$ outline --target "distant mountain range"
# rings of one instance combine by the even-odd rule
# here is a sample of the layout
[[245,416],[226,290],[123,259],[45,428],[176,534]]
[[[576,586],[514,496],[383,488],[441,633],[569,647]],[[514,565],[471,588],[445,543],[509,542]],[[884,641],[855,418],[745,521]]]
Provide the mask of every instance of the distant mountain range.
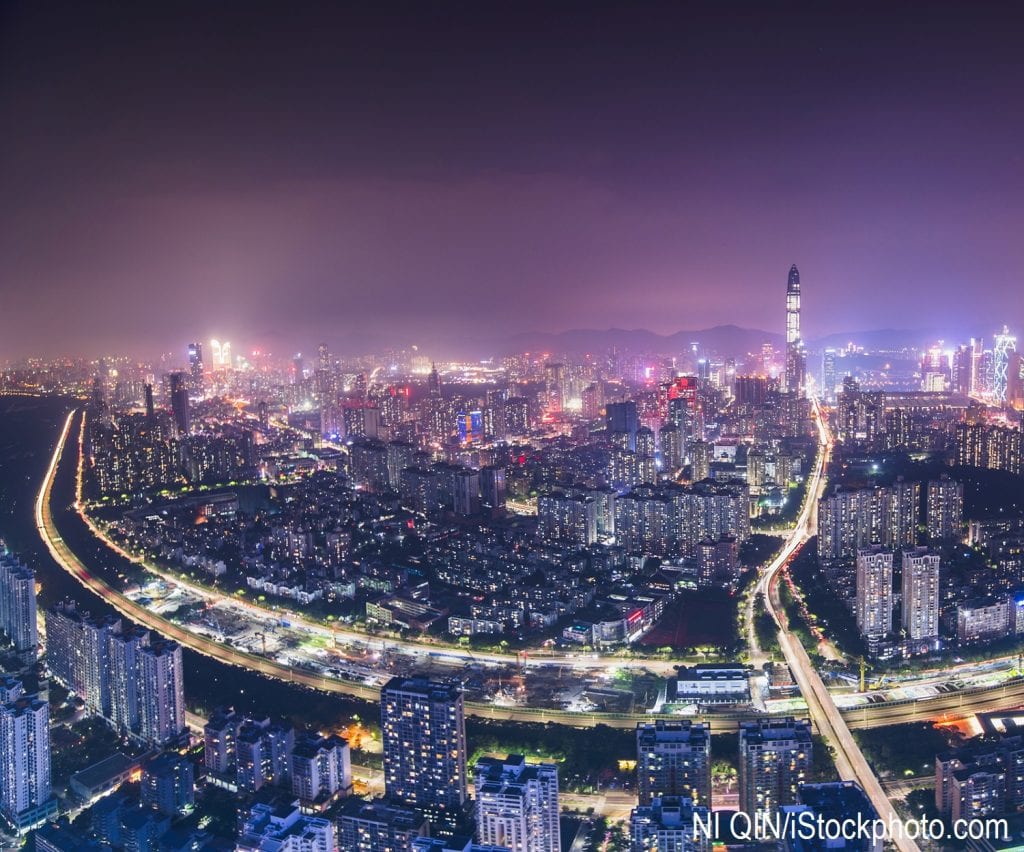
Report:
[[[722,325],[705,329],[680,331],[670,335],[661,335],[645,329],[578,329],[557,333],[524,333],[507,338],[501,347],[501,354],[513,354],[527,351],[578,354],[604,352],[612,348],[626,351],[670,354],[688,351],[693,343],[698,343],[701,351],[723,356],[738,356],[757,351],[767,342],[778,348],[784,345],[784,336],[777,333],[731,325]],[[870,349],[923,348],[943,339],[948,347],[965,340],[958,331],[934,329],[882,329],[867,331],[838,333],[807,341],[807,348],[817,350],[830,347],[841,348],[851,342]]]

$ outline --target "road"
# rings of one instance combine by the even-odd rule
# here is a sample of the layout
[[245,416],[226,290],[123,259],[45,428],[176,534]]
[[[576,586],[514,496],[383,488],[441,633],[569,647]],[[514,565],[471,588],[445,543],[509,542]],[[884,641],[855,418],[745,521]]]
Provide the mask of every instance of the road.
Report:
[[[832,448],[832,437],[820,408],[815,399],[814,414],[819,436],[819,451],[808,484],[805,501],[793,531],[777,558],[771,562],[758,579],[754,592],[764,594],[766,609],[776,622],[780,647],[808,708],[808,713],[819,733],[834,750],[835,765],[841,780],[855,780],[866,793],[879,816],[889,824],[897,824],[898,817],[892,804],[853,738],[849,728],[820,677],[814,668],[800,640],[789,631],[786,616],[778,596],[777,583],[781,571],[816,531],[818,501],[827,485],[825,472]],[[897,833],[892,839],[900,852],[917,852],[919,846],[913,841]]]

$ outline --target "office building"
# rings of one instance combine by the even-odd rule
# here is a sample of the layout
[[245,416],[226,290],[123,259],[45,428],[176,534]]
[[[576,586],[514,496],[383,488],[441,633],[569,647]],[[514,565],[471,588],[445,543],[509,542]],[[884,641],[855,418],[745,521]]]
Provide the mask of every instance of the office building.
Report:
[[856,603],[855,614],[858,627],[863,637],[868,640],[882,640],[889,634],[892,628],[893,600],[892,596],[893,574],[893,553],[876,546],[860,550],[857,555],[856,568]]
[[656,797],[686,797],[703,806],[711,806],[711,771],[710,738],[704,724],[689,721],[658,721],[638,724],[636,733],[637,747],[637,778],[638,800],[641,805],[649,805]]
[[16,559],[0,542],[0,634],[13,648],[14,652],[25,665],[34,662],[38,654],[37,607],[34,572]]
[[825,348],[822,354],[822,396],[825,401],[829,403],[834,403],[836,399],[837,385],[837,353],[835,349],[829,348]]
[[804,396],[806,379],[805,355],[801,335],[800,319],[801,311],[801,287],[799,271],[794,263],[788,273],[786,299],[786,343],[785,390],[789,393]]
[[189,383],[187,374],[180,372],[170,373],[169,381],[172,415],[174,426],[178,437],[184,437],[189,435],[191,431],[191,414],[189,394]]
[[741,722],[739,734],[739,809],[751,816],[758,812],[774,813],[780,806],[797,802],[799,788],[808,778],[813,762],[813,749],[810,721],[788,718]]
[[476,765],[474,771],[474,787],[478,838],[482,843],[506,848],[512,852],[561,852],[559,818],[558,773],[555,764],[527,764],[522,755],[511,755],[504,759],[482,758]]
[[455,513],[464,516],[471,516],[477,514],[481,509],[480,494],[480,473],[476,470],[465,469],[457,472],[454,477],[454,483],[453,504]]
[[455,685],[419,677],[395,677],[381,691],[381,726],[383,743],[385,787],[387,796],[395,801],[421,809],[433,824],[457,820],[461,815],[467,796],[466,762],[467,758],[463,695]]
[[608,403],[605,409],[606,428],[611,435],[622,435],[626,444],[625,448],[629,450],[635,450],[637,432],[640,426],[636,402],[629,400],[628,401]]
[[902,593],[902,627],[907,640],[934,640],[939,634],[940,555],[925,547],[903,550],[901,583]]
[[201,394],[203,390],[204,372],[203,351],[201,342],[193,342],[188,345],[188,352],[189,370],[192,386],[197,394]]

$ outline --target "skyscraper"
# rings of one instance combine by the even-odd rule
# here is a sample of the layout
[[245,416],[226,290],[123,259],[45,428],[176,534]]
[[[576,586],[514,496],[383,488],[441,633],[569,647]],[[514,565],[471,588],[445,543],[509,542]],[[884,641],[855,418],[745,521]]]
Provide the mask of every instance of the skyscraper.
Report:
[[185,373],[176,372],[170,374],[170,394],[173,419],[178,436],[183,437],[190,433],[191,417],[188,381]]
[[639,724],[637,728],[637,772],[638,800],[641,805],[649,805],[654,798],[666,796],[682,796],[692,799],[696,804],[709,806],[711,793],[710,754],[710,740],[704,725],[687,720],[677,722],[659,721]]
[[741,723],[739,735],[739,809],[752,816],[757,812],[774,812],[780,805],[796,803],[800,785],[807,779],[813,763],[813,749],[810,721],[787,718]]
[[475,765],[474,782],[478,839],[482,843],[506,848],[513,852],[560,852],[559,808],[557,767],[553,764],[527,764],[522,755],[510,755],[504,759],[483,758]]
[[788,276],[786,302],[786,350],[785,383],[787,392],[803,395],[805,388],[805,358],[800,326],[801,294],[800,276],[797,266],[793,263]]
[[837,363],[836,365],[837,354],[836,350],[831,348],[826,348],[822,354],[822,396],[826,401],[831,402],[835,401],[836,396],[837,376]]
[[188,345],[188,356],[190,377],[193,389],[198,393],[202,393],[203,387],[204,370],[203,353],[201,342],[193,342]]
[[924,546],[903,551],[902,558],[902,626],[907,638],[913,640],[933,639],[939,635],[939,590],[940,556]]
[[1009,373],[1009,366],[1012,360],[1012,356],[1016,350],[1016,337],[1010,333],[1008,328],[1004,326],[1002,332],[994,335],[993,358],[993,370],[992,395],[1000,402],[1006,402],[1008,385],[1010,380]]
[[0,815],[19,835],[56,814],[56,803],[51,794],[51,761],[49,727],[49,705],[34,695],[22,695],[9,702],[0,705]]
[[12,645],[15,653],[26,663],[31,663],[36,659],[38,648],[37,607],[34,572],[20,562],[0,543],[0,631]]
[[636,402],[629,400],[623,402],[609,403],[606,407],[606,427],[609,432],[626,435],[627,449],[634,450],[636,445],[636,437],[639,426],[638,410]]
[[388,796],[402,803],[422,810],[433,823],[458,820],[467,796],[466,759],[467,759],[463,695],[455,685],[419,677],[395,677],[381,691],[381,721],[384,761],[385,790]]

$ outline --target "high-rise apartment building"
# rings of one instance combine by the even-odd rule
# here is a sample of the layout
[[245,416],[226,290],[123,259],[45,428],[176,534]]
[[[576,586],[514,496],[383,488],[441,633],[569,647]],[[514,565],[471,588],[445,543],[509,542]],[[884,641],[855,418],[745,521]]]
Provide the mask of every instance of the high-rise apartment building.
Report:
[[710,738],[704,724],[690,721],[658,721],[638,724],[636,733],[637,747],[637,778],[638,798],[640,805],[649,805],[655,797],[686,797],[703,806],[711,806],[711,773]]
[[140,736],[145,741],[158,746],[176,741],[185,732],[185,719],[182,650],[177,643],[161,640],[151,640],[149,644],[139,649],[139,716]]
[[511,755],[504,759],[483,758],[475,765],[474,776],[477,834],[481,843],[507,848],[511,852],[561,852],[559,818],[558,773],[555,764],[527,764],[522,755]]
[[152,808],[165,815],[173,817],[184,813],[195,804],[195,776],[193,762],[186,757],[173,752],[165,752],[148,762],[143,769],[140,790],[140,797],[143,804]]
[[754,721],[741,723],[739,735],[739,809],[750,815],[760,812],[774,813],[781,805],[791,804],[798,801],[799,786],[807,780],[813,761],[813,747],[810,721],[787,718]]
[[333,852],[337,849],[334,824],[329,820],[321,817],[305,815],[301,812],[298,802],[256,802],[251,807],[249,813],[243,820],[239,837],[235,846],[237,852]]
[[320,809],[335,800],[350,793],[352,788],[352,771],[349,745],[347,741],[336,735],[325,737],[315,734],[307,734],[297,740],[290,757],[290,772],[293,794],[305,806]]
[[248,792],[255,792],[267,784],[276,785],[282,784],[288,774],[290,757],[294,748],[295,732],[291,725],[272,722],[268,717],[262,720],[248,719],[238,728],[235,747],[236,777],[238,789]]
[[414,839],[426,834],[429,826],[425,818],[414,809],[394,804],[384,799],[368,801],[352,797],[343,804],[338,822],[339,847],[343,850],[357,852],[394,852],[411,849]]
[[109,717],[114,726],[123,733],[139,733],[141,724],[140,711],[140,651],[149,642],[149,634],[135,627],[109,632],[107,645],[110,700]]
[[929,540],[940,540],[961,538],[963,523],[963,483],[944,474],[939,479],[929,481],[927,486],[926,509],[927,536]]
[[110,718],[111,712],[110,636],[121,628],[120,619],[108,616],[94,619],[88,612],[80,611],[73,601],[57,603],[46,614],[47,639],[46,648],[48,666],[53,676],[68,689],[84,701],[88,712]]
[[890,633],[892,626],[893,600],[892,596],[893,576],[893,553],[876,546],[858,551],[856,563],[856,607],[855,612],[857,624],[862,636],[869,641],[882,639]]
[[0,704],[0,818],[18,835],[53,817],[57,810],[51,787],[51,757],[49,727],[49,704],[35,695],[18,695],[13,700]]
[[204,764],[209,773],[226,778],[235,773],[237,754],[237,739],[243,720],[242,716],[232,708],[217,708],[204,726]]
[[37,622],[37,607],[34,573],[10,553],[0,541],[0,632],[13,647],[15,654],[25,663],[32,663],[37,658],[39,641]]
[[635,852],[670,850],[674,852],[709,852],[712,840],[704,835],[694,821],[701,821],[705,826],[709,824],[708,807],[698,806],[689,797],[655,797],[648,806],[642,804],[632,811],[629,824],[631,848]]
[[455,685],[420,677],[395,677],[384,686],[381,693],[381,726],[383,743],[385,787],[388,797],[423,811],[433,823],[456,820],[461,815],[467,796],[466,759],[467,759],[463,695]]
[[915,545],[920,501],[920,484],[899,478],[892,486],[852,489],[838,487],[819,501],[818,520],[818,539],[819,557],[826,561],[854,559],[859,550],[875,545],[894,550]]
[[902,595],[902,629],[909,640],[926,640],[936,638],[939,634],[940,555],[925,547],[903,550],[901,583]]

